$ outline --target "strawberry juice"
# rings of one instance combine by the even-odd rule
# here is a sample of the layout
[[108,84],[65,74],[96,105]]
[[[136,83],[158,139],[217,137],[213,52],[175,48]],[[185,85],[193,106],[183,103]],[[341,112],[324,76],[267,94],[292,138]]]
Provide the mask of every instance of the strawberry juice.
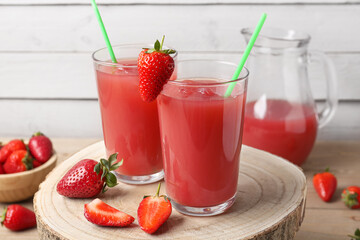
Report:
[[239,156],[241,148],[243,115],[245,99],[245,85],[237,85],[231,97],[223,98],[228,84],[222,84],[217,80],[193,79],[189,80],[169,82],[164,88],[163,92],[158,98],[159,115],[163,154],[166,188],[168,196],[172,199],[173,205],[180,212],[191,215],[205,215],[204,208],[208,208],[208,215],[215,215],[224,211],[217,212],[216,208],[212,213],[211,207],[227,203],[231,206],[236,196],[239,170]]
[[[123,165],[118,168],[117,173],[119,180],[129,183],[138,184],[153,182],[160,180],[163,176],[163,168],[160,139],[158,115],[156,101],[148,103],[143,101],[140,96],[139,89],[139,82],[137,66],[137,56],[142,49],[140,45],[123,45],[125,46],[114,47],[114,51],[119,51],[116,56],[128,54],[125,56],[133,58],[122,59],[118,59],[118,63],[114,64],[109,61],[95,61],[101,56],[96,56],[97,52],[94,53],[99,101],[102,121],[103,133],[106,150],[108,156],[117,151],[119,160],[123,159]],[[103,56],[108,56],[106,48]]]
[[305,161],[311,150],[316,138],[317,130],[317,116],[314,110],[313,106],[309,106],[304,104],[293,103],[283,100],[270,99],[265,101],[252,102],[246,103],[243,143],[250,146],[267,151],[274,154],[282,157],[300,166]]

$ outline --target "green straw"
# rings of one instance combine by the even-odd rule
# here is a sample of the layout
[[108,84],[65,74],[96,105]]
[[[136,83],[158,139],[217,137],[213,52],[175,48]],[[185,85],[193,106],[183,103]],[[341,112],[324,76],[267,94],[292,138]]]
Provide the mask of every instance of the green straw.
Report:
[[[266,19],[267,15],[266,13],[263,13],[255,29],[242,57],[236,70],[232,78],[232,80],[235,80],[239,78],[240,72],[241,72],[246,61],[258,36]],[[231,82],[225,94],[225,97],[229,97],[231,94],[236,84],[236,82]]]
[[117,63],[116,57],[115,56],[110,42],[104,25],[99,11],[96,3],[95,0],[91,0],[92,5],[96,15],[104,38],[109,52],[110,56],[112,60],[112,62]]

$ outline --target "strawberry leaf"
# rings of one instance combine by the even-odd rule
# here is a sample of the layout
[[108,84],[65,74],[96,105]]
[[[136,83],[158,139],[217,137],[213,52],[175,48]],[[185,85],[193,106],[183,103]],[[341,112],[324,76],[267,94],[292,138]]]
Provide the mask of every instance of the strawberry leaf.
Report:
[[109,187],[113,187],[117,185],[118,183],[117,184],[117,179],[115,175],[112,173],[108,173],[106,176],[106,185]]
[[95,165],[94,170],[97,174],[98,175],[99,175],[101,167],[101,164],[99,163]]
[[157,39],[154,45],[155,52],[156,51],[160,51],[161,50],[160,46],[160,43]]
[[114,164],[110,167],[110,171],[114,171],[115,170],[123,164],[123,159],[119,162]]
[[103,172],[101,178],[102,179],[104,179],[108,173],[108,171],[107,170],[103,168]]
[[114,165],[112,164],[116,162],[118,153],[116,153],[112,154],[109,158],[109,165],[111,165],[109,166]]
[[32,136],[32,137],[39,136],[44,136],[44,134],[39,131],[39,132],[34,133]]
[[342,194],[342,199],[346,206],[349,206],[347,207],[351,208],[356,205],[358,204],[358,199],[357,201],[358,193],[350,193],[350,191],[348,190],[346,190],[345,193]]
[[355,235],[347,235],[352,238],[350,239],[356,240],[360,240],[360,229],[358,228],[357,228],[354,234]]
[[[95,165],[94,170],[98,175],[102,169],[102,173],[101,178],[104,182],[104,184],[102,190],[103,193],[107,191],[106,187],[113,187],[117,185],[117,179],[116,177],[111,171],[115,170],[120,166],[122,165],[123,161],[117,162],[117,153],[111,154],[108,160],[102,158],[99,163]],[[111,163],[116,163],[114,164]]]
[[27,170],[29,170],[33,169],[33,158],[30,156],[29,151],[26,151],[26,154],[22,160],[21,160],[22,162],[25,166]]
[[7,211],[7,207],[5,207],[4,211],[0,219],[1,225],[3,225],[3,223],[5,220]]
[[162,49],[165,37],[165,35],[162,37],[161,44],[158,39],[154,44],[154,48],[152,49],[146,48],[142,48],[144,49],[146,53],[150,54],[154,52],[158,52],[166,54],[172,54],[176,53],[176,51],[172,49],[166,49],[164,50]]

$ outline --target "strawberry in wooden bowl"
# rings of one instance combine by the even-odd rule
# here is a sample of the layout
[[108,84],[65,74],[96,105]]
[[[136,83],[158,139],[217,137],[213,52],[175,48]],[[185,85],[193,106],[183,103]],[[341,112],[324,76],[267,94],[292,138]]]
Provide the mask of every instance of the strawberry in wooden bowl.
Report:
[[48,173],[55,167],[57,158],[52,146],[51,139],[40,133],[35,133],[30,139],[28,144],[24,143],[24,141],[20,139],[14,139],[7,143],[4,143],[0,150],[0,202],[16,202],[24,200],[34,195],[40,184],[45,178]]

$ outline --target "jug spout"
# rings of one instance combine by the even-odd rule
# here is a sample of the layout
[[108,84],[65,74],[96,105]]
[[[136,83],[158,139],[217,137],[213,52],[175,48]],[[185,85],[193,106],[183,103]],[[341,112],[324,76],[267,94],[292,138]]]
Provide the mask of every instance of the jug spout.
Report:
[[[293,30],[288,30],[277,28],[264,28],[261,32],[256,41],[254,45],[255,47],[274,48],[278,49],[295,48],[302,48],[307,46],[310,41],[311,37],[306,33],[301,32]],[[252,35],[254,29],[248,28],[241,29],[241,33],[244,37],[247,43],[248,43]]]

